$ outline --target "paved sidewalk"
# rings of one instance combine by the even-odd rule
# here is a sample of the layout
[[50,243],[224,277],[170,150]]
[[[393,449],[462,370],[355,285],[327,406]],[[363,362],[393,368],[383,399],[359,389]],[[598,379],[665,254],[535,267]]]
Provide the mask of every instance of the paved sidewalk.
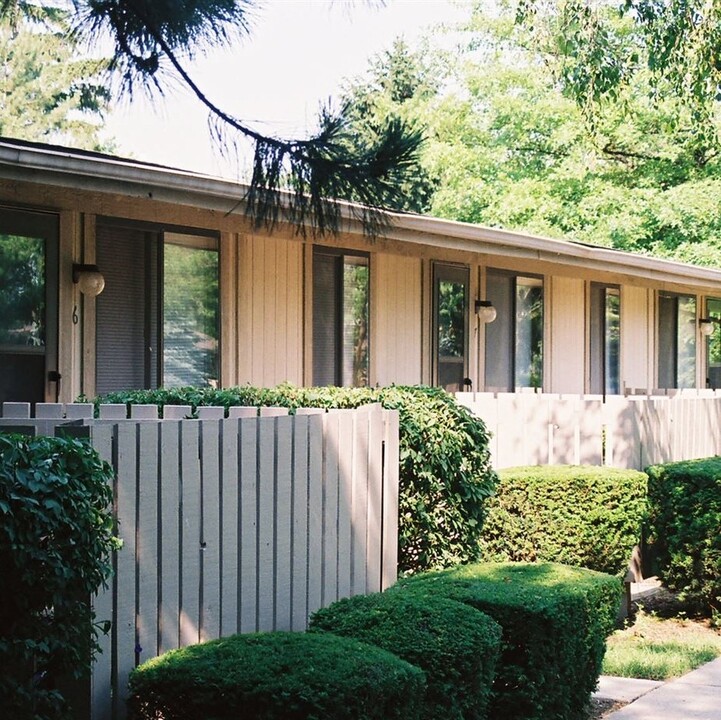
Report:
[[661,683],[652,681],[621,678],[601,677],[595,696],[629,702],[625,707],[607,716],[609,720],[721,720],[721,657],[678,679]]

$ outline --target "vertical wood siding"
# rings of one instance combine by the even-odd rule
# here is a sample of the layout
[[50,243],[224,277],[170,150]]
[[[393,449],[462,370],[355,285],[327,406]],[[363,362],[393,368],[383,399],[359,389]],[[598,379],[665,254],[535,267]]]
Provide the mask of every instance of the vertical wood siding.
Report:
[[259,236],[246,235],[239,237],[238,258],[238,320],[237,331],[238,357],[237,376],[227,384],[250,384],[266,388],[287,381],[299,385],[303,384],[303,245],[299,242]]
[[586,354],[584,342],[585,332],[585,282],[580,279],[561,277],[553,277],[550,281],[550,351],[548,355],[550,363],[550,390],[555,393],[584,393],[585,363]]
[[647,288],[624,285],[621,288],[621,356],[620,360],[622,388],[652,387],[655,381],[654,354],[653,340],[655,333],[655,313],[653,305],[653,291]]
[[422,328],[421,305],[422,296],[421,285],[421,259],[387,254],[374,254],[371,260],[373,281],[371,288],[372,326],[372,384],[388,385],[392,383],[401,384],[416,384],[421,382],[421,361]]

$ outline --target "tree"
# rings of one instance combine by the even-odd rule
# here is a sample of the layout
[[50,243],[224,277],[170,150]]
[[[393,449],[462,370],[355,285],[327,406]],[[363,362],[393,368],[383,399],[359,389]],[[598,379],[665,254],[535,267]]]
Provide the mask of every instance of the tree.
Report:
[[[518,19],[541,33],[549,32],[555,40],[561,55],[564,78],[579,104],[591,110],[605,99],[612,99],[639,74],[648,74],[651,85],[672,91],[692,112],[699,136],[715,136],[717,131],[715,120],[721,88],[721,4],[712,0],[555,0],[549,3],[538,0],[515,0]],[[626,21],[624,32],[618,33],[618,17]]]
[[[393,65],[389,54],[370,65],[369,78],[352,87],[347,95],[360,99],[360,112],[378,105],[385,112],[399,112],[421,124],[427,139],[422,155],[423,176],[434,179],[431,197],[415,196],[404,206],[410,211],[423,201],[432,215],[669,257],[702,264],[717,264],[721,258],[721,170],[717,147],[708,133],[700,138],[692,109],[660,80],[640,71],[617,90],[615,101],[596,105],[593,114],[585,111],[566,79],[566,58],[558,52],[554,27],[530,29],[517,23],[512,12],[489,11],[489,3],[478,4],[460,29],[452,30],[457,51],[442,53],[436,61],[424,50],[424,64],[446,70],[433,73],[433,86],[415,85],[410,97],[394,101],[380,80]],[[615,33],[622,38],[637,31],[628,19],[615,19]]]
[[110,146],[99,137],[102,118],[108,107],[109,93],[100,80],[102,65],[99,61],[77,59],[74,55],[74,46],[65,38],[69,29],[61,14],[57,13],[42,24],[36,23],[0,24],[0,54],[3,70],[0,76],[0,135],[33,141],[57,143],[93,150],[109,150]]
[[[192,58],[209,47],[232,43],[250,34],[250,17],[260,3],[256,0],[185,0],[178,2],[151,0],[72,0],[75,34],[85,41],[109,37],[113,45],[112,72],[121,81],[117,91],[131,93],[140,87],[151,93],[161,93],[173,78],[180,80],[209,111],[216,136],[229,151],[240,137],[249,138],[255,143],[253,169],[245,199],[247,210],[257,223],[272,227],[283,215],[303,233],[310,224],[314,232],[337,231],[341,218],[341,206],[335,199],[353,196],[362,206],[352,209],[371,235],[379,232],[384,221],[377,209],[396,194],[405,174],[412,171],[422,135],[397,118],[391,118],[380,126],[375,138],[359,138],[350,129],[345,112],[328,110],[321,115],[318,133],[306,140],[286,140],[267,136],[221,109],[194,81],[186,65]],[[0,16],[7,18],[36,11],[38,6],[30,0],[0,0]]]

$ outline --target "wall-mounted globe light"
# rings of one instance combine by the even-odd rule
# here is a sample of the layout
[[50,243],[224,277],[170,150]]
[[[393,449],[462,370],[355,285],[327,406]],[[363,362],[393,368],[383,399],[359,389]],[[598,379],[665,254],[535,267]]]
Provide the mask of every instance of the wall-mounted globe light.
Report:
[[100,294],[103,290],[105,286],[105,280],[97,265],[91,264],[73,264],[72,276],[73,282],[77,284],[80,292],[86,295],[94,297]]
[[497,316],[497,312],[495,308],[489,300],[475,300],[475,311],[483,323],[487,324],[493,322]]

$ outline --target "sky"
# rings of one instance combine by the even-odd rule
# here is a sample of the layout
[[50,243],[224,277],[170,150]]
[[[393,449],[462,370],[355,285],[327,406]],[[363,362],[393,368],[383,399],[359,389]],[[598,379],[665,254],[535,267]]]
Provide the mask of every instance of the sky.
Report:
[[[371,57],[390,47],[397,35],[413,44],[428,27],[452,20],[463,11],[458,4],[449,0],[387,0],[385,5],[361,0],[267,0],[254,18],[251,35],[239,46],[197,59],[189,67],[192,77],[216,104],[265,133],[290,137],[306,136],[313,128],[319,106],[338,95],[344,80],[364,74]],[[178,87],[152,103],[139,96],[115,109],[107,123],[106,134],[115,140],[117,154],[209,174],[234,178],[238,175],[234,164],[224,161],[213,148],[208,131],[207,113],[195,99]]]

